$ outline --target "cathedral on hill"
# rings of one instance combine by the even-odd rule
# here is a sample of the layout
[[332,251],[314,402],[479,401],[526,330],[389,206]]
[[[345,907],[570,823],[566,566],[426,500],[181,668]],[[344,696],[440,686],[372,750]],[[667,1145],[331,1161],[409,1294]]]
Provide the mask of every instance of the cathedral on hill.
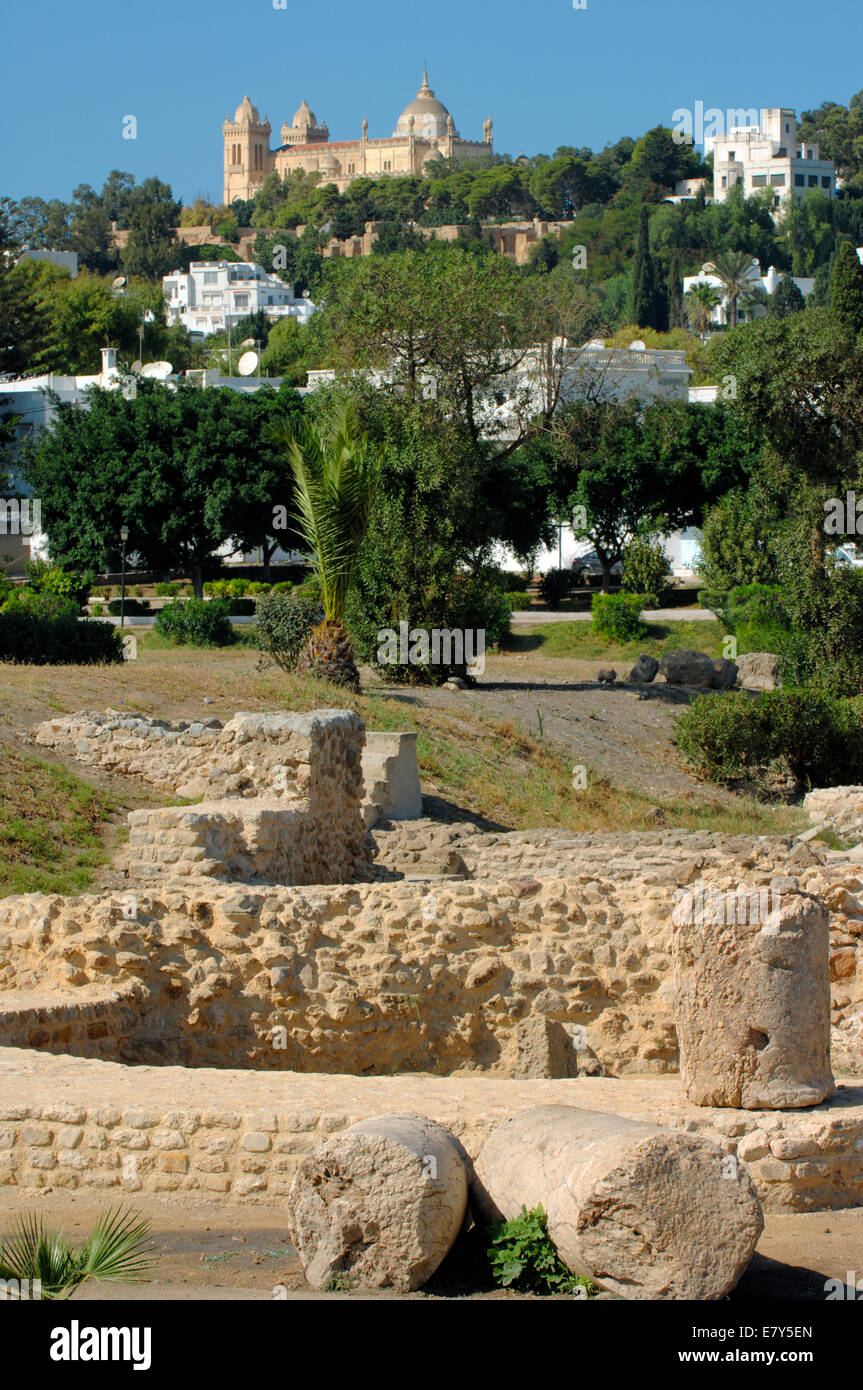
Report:
[[493,124],[490,118],[484,122],[482,142],[462,139],[457,133],[451,112],[434,95],[425,70],[420,90],[398,119],[394,133],[387,138],[368,138],[368,121],[363,119],[361,140],[331,142],[326,121],[320,125],[305,99],[291,121],[282,125],[280,147],[270,149],[271,126],[267,117],[263,120],[247,95],[231,118],[227,117],[223,125],[224,149],[224,203],[229,204],[234,198],[252,199],[269,173],[276,172],[283,178],[296,168],[320,174],[322,183],[334,183],[341,194],[355,179],[411,175],[422,176],[426,163],[442,158],[480,158],[493,153]]

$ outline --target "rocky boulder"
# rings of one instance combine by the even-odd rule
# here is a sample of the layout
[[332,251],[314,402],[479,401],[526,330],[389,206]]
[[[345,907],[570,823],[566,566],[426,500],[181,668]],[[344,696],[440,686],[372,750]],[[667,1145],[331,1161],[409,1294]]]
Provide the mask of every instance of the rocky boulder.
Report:
[[659,672],[669,684],[710,689],[731,689],[737,681],[737,665],[724,658],[714,660],[705,653],[686,649],[680,649],[664,654],[659,663]]
[[628,678],[629,683],[638,684],[649,684],[654,680],[659,670],[659,661],[655,658],[646,654],[640,654],[630,672]]

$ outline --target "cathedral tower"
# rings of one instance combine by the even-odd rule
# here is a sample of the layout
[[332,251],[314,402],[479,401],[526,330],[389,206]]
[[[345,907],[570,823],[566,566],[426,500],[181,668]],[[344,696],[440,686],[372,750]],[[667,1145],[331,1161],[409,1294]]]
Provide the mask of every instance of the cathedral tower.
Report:
[[254,196],[273,166],[270,151],[271,126],[267,118],[262,123],[257,109],[251,102],[249,97],[245,96],[232,121],[228,116],[223,124],[224,150],[224,185],[223,200],[227,205],[235,198],[249,199]]

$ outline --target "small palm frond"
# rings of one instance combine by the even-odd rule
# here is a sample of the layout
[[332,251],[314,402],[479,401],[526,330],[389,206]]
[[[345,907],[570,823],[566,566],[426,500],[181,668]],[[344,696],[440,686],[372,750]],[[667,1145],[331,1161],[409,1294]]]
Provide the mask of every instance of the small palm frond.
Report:
[[145,1279],[155,1263],[151,1255],[154,1248],[148,1239],[151,1227],[149,1220],[137,1220],[133,1212],[117,1208],[100,1219],[80,1253],[81,1269],[84,1278],[94,1278],[100,1281],[121,1283],[138,1282]]
[[0,1277],[6,1280],[29,1281],[30,1287],[39,1280],[42,1299],[61,1299],[67,1297],[81,1282],[74,1252],[61,1234],[45,1227],[42,1216],[32,1213],[19,1217],[11,1235],[0,1244]]
[[314,571],[320,584],[326,620],[337,622],[342,620],[355,562],[371,516],[380,468],[380,455],[358,428],[355,412],[350,402],[342,403],[328,426],[307,425],[296,432],[282,431],[280,441],[288,454],[297,493],[297,524],[312,558]]
[[150,1230],[150,1221],[136,1221],[132,1213],[119,1209],[101,1218],[83,1247],[75,1249],[62,1233],[46,1227],[42,1215],[31,1213],[18,1219],[11,1235],[0,1244],[0,1279],[28,1281],[31,1289],[37,1280],[41,1286],[41,1298],[45,1300],[62,1300],[67,1298],[88,1278],[109,1282],[131,1282],[144,1279],[153,1264],[146,1241]]

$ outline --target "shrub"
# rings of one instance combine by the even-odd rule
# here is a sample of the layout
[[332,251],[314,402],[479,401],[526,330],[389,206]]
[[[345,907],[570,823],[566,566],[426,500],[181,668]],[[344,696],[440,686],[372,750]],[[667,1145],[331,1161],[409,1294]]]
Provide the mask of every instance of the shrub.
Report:
[[256,610],[256,602],[254,598],[248,597],[232,598],[228,600],[229,612],[231,616],[252,616]]
[[105,606],[101,603],[94,603],[91,608],[92,617],[102,617],[105,612]]
[[698,697],[677,721],[677,743],[683,755],[702,777],[725,784],[744,778],[762,781],[771,770],[790,772],[798,782],[820,787],[860,781],[863,775],[863,701],[837,698],[813,686],[787,687],[754,698],[745,692],[717,692]]
[[295,586],[291,581],[279,581],[271,586],[270,592],[278,595],[289,594],[294,590]]
[[[158,597],[173,597],[179,592],[180,586],[178,582],[174,581],[160,582],[154,585],[154,594]],[[205,591],[209,587],[205,585]]]
[[173,604],[162,609],[157,616],[155,626],[157,632],[179,643],[199,647],[223,647],[233,644],[234,636],[229,619],[229,605],[226,600],[216,599],[209,601],[193,599],[186,602]]
[[85,602],[89,595],[93,577],[92,574],[81,575],[41,560],[28,562],[27,575],[30,589],[36,593],[65,600],[75,606],[75,611],[80,613]]
[[628,642],[645,635],[647,630],[645,624],[641,621],[640,614],[645,605],[645,595],[624,593],[610,594],[597,593],[593,596],[591,605],[592,619],[592,629],[595,634],[611,641]]
[[274,663],[286,671],[293,670],[312,628],[324,618],[323,608],[318,599],[272,593],[259,596],[254,605],[256,621],[253,627],[253,642],[261,654],[261,665]]
[[[143,600],[132,597],[126,597],[124,611],[125,616],[136,615],[147,615],[150,611],[150,605],[148,600]],[[121,614],[122,599],[112,599],[108,604],[108,612],[112,615],[117,616]]]
[[44,616],[21,607],[8,608],[0,614],[0,661],[40,665],[49,664],[98,664],[123,662],[122,637],[113,625],[103,622],[79,621],[78,617],[67,612],[58,616]]
[[775,500],[755,486],[745,492],[734,490],[726,494],[708,512],[704,520],[700,544],[699,570],[710,589],[730,589],[736,585],[755,583],[772,584],[778,574],[779,524]]
[[542,599],[553,609],[569,597],[572,587],[572,571],[567,569],[551,569],[540,578],[539,585]]
[[504,596],[509,604],[511,611],[527,611],[532,607],[531,602],[528,596],[525,592],[517,591],[506,592]]
[[47,591],[40,592],[28,586],[16,586],[3,606],[3,612],[23,612],[36,617],[46,618],[69,617],[75,619],[80,615],[80,607],[77,601],[71,597]]
[[656,608],[662,607],[671,591],[669,558],[662,544],[645,536],[635,536],[623,550],[622,589],[628,593],[645,595],[645,607]]
[[547,1295],[572,1293],[576,1288],[583,1288],[585,1297],[596,1292],[595,1287],[587,1277],[574,1275],[560,1258],[547,1230],[547,1215],[541,1206],[529,1212],[523,1205],[520,1215],[512,1220],[495,1223],[490,1232],[491,1242],[487,1251],[495,1284],[522,1292]]
[[204,595],[212,597],[229,597],[229,581],[226,580],[206,581],[204,585]]

